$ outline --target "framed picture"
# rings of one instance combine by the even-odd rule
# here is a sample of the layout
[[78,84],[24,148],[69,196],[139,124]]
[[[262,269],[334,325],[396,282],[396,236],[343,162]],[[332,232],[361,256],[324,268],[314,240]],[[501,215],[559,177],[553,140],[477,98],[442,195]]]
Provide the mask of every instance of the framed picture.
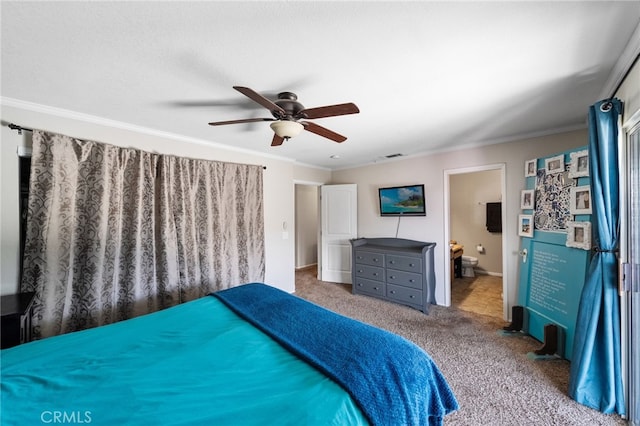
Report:
[[571,187],[570,196],[570,213],[574,215],[581,214],[592,214],[591,201],[591,193],[589,184],[584,186],[579,186]]
[[578,151],[570,153],[570,161],[569,178],[575,178],[589,176],[589,164],[588,159],[589,159],[587,150]]
[[564,155],[562,154],[557,156],[548,158],[545,159],[545,170],[547,174],[551,174],[560,173],[564,172]]
[[522,190],[521,193],[521,209],[533,209],[534,207],[534,190],[532,189],[530,190]]
[[591,250],[591,222],[581,222],[567,221],[567,235],[566,246],[586,250]]
[[524,237],[533,237],[533,215],[519,215],[518,222],[518,235]]
[[533,159],[525,162],[525,177],[535,177],[537,172],[537,159]]

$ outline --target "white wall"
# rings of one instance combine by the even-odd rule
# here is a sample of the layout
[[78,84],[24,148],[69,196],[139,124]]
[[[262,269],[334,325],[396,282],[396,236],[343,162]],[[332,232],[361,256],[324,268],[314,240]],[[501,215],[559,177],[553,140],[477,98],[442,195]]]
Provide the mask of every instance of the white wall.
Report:
[[[276,157],[264,157],[242,151],[231,150],[201,142],[101,119],[31,104],[3,103],[1,117],[3,124],[13,122],[24,127],[47,130],[75,137],[166,154],[205,159],[263,165],[267,167],[264,173],[264,206],[266,269],[265,282],[292,293],[295,289],[294,256],[294,240],[292,231],[286,240],[282,232],[284,222],[291,231],[294,226],[294,203],[293,180],[325,181],[329,179],[330,172],[321,169],[305,167]],[[5,125],[1,126],[0,162],[0,198],[2,202],[0,209],[0,294],[11,294],[18,291],[19,247],[18,190],[18,173],[17,150],[19,146],[30,145],[30,134],[19,135]]]
[[[502,276],[502,233],[489,233],[486,227],[486,202],[501,202],[502,198],[501,187],[501,170],[489,170],[476,172],[453,174],[449,176],[450,182],[450,238],[455,240],[464,247],[464,255],[475,257],[479,260],[476,269],[494,275]],[[484,247],[484,252],[478,252],[476,247],[479,243]]]
[[427,213],[426,217],[406,217],[401,219],[398,237],[437,243],[435,254],[436,274],[436,300],[438,304],[445,304],[444,269],[449,267],[449,245],[445,240],[444,219],[444,170],[504,163],[506,171],[506,192],[503,196],[503,204],[508,220],[503,225],[507,243],[504,247],[507,259],[503,278],[507,284],[507,299],[509,308],[517,303],[519,238],[517,234],[517,218],[520,211],[520,191],[525,187],[524,162],[528,160],[587,145],[587,129],[513,142],[423,156],[409,157],[393,161],[332,172],[332,183],[356,183],[358,187],[358,237],[394,237],[396,232],[397,218],[380,217],[378,213],[377,188],[384,186],[425,183]]

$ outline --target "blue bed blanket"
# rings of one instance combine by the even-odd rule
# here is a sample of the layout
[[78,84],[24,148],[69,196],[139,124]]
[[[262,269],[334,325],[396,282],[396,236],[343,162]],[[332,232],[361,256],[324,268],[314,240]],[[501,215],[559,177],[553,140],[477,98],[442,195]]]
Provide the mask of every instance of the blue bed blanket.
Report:
[[429,355],[416,345],[401,337],[383,330],[337,314],[275,288],[264,284],[253,283],[217,292],[213,294],[240,316],[267,334],[286,348],[318,369],[347,390],[371,423],[375,425],[441,425],[445,415],[458,409],[458,404],[446,380]]

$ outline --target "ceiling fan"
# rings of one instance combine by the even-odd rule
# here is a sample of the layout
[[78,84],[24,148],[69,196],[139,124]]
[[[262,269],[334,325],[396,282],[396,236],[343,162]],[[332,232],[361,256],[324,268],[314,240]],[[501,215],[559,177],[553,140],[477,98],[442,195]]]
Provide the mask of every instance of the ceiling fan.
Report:
[[233,86],[233,88],[270,111],[274,118],[252,118],[228,121],[210,122],[211,126],[246,123],[264,121],[272,121],[270,126],[275,132],[271,146],[278,146],[287,140],[299,134],[303,129],[339,143],[345,141],[346,137],[317,124],[305,120],[360,113],[358,107],[352,103],[346,103],[313,108],[306,108],[297,101],[297,95],[291,92],[284,92],[278,93],[277,100],[272,101],[247,87]]

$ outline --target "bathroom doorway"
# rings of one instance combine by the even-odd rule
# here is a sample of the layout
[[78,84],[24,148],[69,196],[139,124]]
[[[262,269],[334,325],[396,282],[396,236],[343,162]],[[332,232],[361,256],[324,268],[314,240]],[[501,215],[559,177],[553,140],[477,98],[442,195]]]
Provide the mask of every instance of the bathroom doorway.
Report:
[[[447,267],[450,276],[448,282],[449,289],[447,293],[450,304],[461,309],[497,318],[501,320],[505,318],[506,294],[503,279],[504,273],[504,238],[500,226],[504,216],[503,196],[505,192],[504,173],[504,165],[499,164],[470,168],[451,170],[445,172],[447,220],[445,235],[448,241],[456,244],[455,249],[462,247],[462,256],[455,268]],[[494,221],[497,209],[498,218]]]

